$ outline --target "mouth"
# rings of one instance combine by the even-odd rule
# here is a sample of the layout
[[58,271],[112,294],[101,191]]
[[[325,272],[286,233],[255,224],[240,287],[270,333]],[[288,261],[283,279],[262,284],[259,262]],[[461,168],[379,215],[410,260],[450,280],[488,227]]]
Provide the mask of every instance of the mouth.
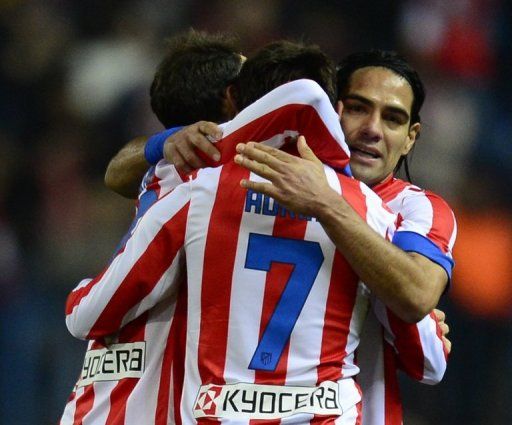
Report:
[[377,159],[381,157],[380,153],[374,149],[370,148],[362,147],[350,147],[350,151],[353,157],[357,157],[358,158],[371,160],[373,159]]

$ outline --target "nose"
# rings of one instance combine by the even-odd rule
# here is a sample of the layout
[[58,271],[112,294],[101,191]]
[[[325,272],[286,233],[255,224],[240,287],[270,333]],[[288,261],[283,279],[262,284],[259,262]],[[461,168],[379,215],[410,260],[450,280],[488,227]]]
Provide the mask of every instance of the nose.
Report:
[[380,141],[383,137],[382,124],[379,113],[372,113],[367,116],[365,120],[362,124],[361,131],[361,135],[367,140],[371,141],[376,142]]

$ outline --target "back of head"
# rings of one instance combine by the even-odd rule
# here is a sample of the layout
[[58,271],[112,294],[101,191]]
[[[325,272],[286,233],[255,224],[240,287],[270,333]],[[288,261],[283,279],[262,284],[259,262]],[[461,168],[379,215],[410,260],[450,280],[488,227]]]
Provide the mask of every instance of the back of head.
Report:
[[276,41],[265,46],[245,62],[240,72],[236,87],[236,101],[239,111],[266,94],[273,89],[287,82],[304,78],[314,80],[325,90],[334,105],[335,99],[335,67],[331,60],[322,52],[318,46],[286,41]]
[[337,98],[343,100],[344,95],[348,89],[351,75],[359,69],[369,67],[381,67],[386,68],[405,79],[411,87],[413,92],[413,101],[411,109],[411,124],[421,122],[419,113],[425,98],[425,90],[422,82],[418,74],[404,58],[395,52],[391,51],[377,50],[370,50],[356,53],[346,56],[339,64],[337,68],[337,85],[338,91]]
[[223,103],[227,86],[233,83],[240,70],[242,61],[239,51],[233,38],[222,34],[211,34],[190,30],[185,33],[169,39],[166,56],[158,67],[150,91],[152,109],[165,128],[193,123],[200,120],[207,120],[215,122],[222,122],[228,119],[224,110]]

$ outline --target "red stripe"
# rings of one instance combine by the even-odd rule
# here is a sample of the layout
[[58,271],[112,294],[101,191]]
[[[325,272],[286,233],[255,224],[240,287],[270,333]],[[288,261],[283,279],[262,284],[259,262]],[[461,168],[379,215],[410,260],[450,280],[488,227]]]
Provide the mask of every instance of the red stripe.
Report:
[[[340,252],[336,251],[334,257],[324,320],[320,361],[317,371],[317,385],[327,380],[336,381],[342,378],[342,369],[347,354],[346,347],[350,330],[350,324],[357,294],[357,287],[359,279]],[[359,215],[366,219],[367,206],[365,197],[358,182],[343,175],[338,175],[343,196]],[[315,416],[311,424],[323,423],[321,417]]]
[[145,328],[148,319],[149,313],[145,312],[134,320],[128,323],[120,330],[118,338],[119,343],[133,342],[144,341],[145,337]]
[[401,364],[405,371],[413,378],[419,380],[423,379],[424,369],[424,354],[418,329],[416,324],[406,323],[396,317],[393,312],[387,309],[387,314],[390,327],[395,337],[394,345],[400,354]]
[[410,184],[400,179],[392,178],[372,187],[372,190],[387,203],[395,199],[407,186],[411,186]]
[[[236,144],[250,141],[265,141],[288,130],[299,131],[305,136],[309,146],[314,150],[316,155],[325,163],[335,168],[341,169],[349,163],[347,154],[332,135],[326,126],[323,120],[314,107],[303,104],[289,104],[276,109],[255,119],[223,138],[216,144],[216,148],[221,152],[221,162],[226,163],[232,160],[235,154]],[[204,155],[200,155],[210,167],[219,165]]]
[[[152,180],[151,183],[146,186],[146,193],[151,191],[155,192],[157,200],[158,199],[160,198],[161,188],[160,184],[161,180],[161,179],[155,175]],[[140,195],[139,198],[140,200]]]
[[[186,282],[183,282],[180,286],[178,297],[171,327],[164,352],[162,364],[155,419],[155,425],[165,425],[168,423],[169,407],[169,403],[173,402],[174,408],[174,415],[173,420],[176,425],[182,425],[180,410],[184,376],[184,367],[186,332],[187,300],[187,291]],[[173,396],[173,400],[170,400],[170,394],[171,378],[172,376]]]
[[396,356],[392,347],[390,344],[384,341],[383,347],[384,361],[384,381],[385,385],[384,394],[384,405],[385,425],[402,425],[402,406],[400,396],[400,391],[397,373]]
[[318,375],[317,385],[327,380],[336,381],[342,377],[342,369],[346,354],[346,348],[357,291],[358,278],[342,255],[337,250],[334,257],[324,320],[320,363],[317,369]]
[[124,425],[127,405],[127,399],[140,379],[126,378],[119,381],[110,394],[110,409],[105,425]]
[[198,352],[198,363],[202,384],[214,383],[219,384],[224,384],[224,372],[226,356],[232,278],[240,225],[246,193],[239,185],[239,181],[243,178],[248,178],[249,172],[233,163],[222,168],[215,201],[210,219],[205,249],[201,297],[201,317]]
[[449,242],[453,233],[455,222],[454,224],[453,214],[451,210],[444,200],[440,198],[436,195],[428,191],[426,195],[432,206],[433,215],[432,222],[432,227],[426,237],[440,247],[442,251],[446,253],[450,251]]
[[356,405],[357,414],[357,418],[355,424],[356,425],[362,425],[362,421],[363,417],[362,412],[362,402],[358,402]]
[[361,183],[358,181],[345,176],[338,173],[338,177],[342,190],[342,196],[356,212],[359,215],[366,221],[367,208],[366,197],[361,188]]
[[148,246],[146,250],[136,262],[114,294],[111,300],[89,332],[88,338],[94,338],[98,336],[109,334],[120,328],[121,323],[126,313],[151,292],[163,274],[168,268],[183,245],[189,204],[188,202],[184,207],[165,224]]
[[77,399],[73,425],[82,425],[85,415],[91,411],[93,406],[94,400],[94,385],[90,385],[86,387],[85,386],[83,394]]

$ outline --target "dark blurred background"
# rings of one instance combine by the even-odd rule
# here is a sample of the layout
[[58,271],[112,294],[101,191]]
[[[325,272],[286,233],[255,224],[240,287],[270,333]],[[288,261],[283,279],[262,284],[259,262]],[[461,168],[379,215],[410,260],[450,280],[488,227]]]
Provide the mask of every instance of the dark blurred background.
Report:
[[442,301],[452,332],[453,349],[446,378],[435,388],[402,380],[406,425],[440,424],[511,424],[512,366],[512,48],[512,2],[508,0],[313,1],[285,0],[234,1],[92,0],[0,0],[0,320],[0,424],[56,424],[80,370],[85,344],[70,337],[64,325],[64,306],[66,295],[82,277],[96,275],[107,261],[131,219],[132,204],[103,187],[103,173],[110,157],[130,138],[161,129],[149,110],[148,91],[153,72],[162,55],[164,38],[188,28],[231,31],[239,36],[245,54],[272,39],[290,37],[317,43],[337,60],[353,51],[375,47],[399,50],[418,68],[428,90],[423,115],[424,129],[411,162],[413,181],[442,195],[450,202],[458,217],[459,233],[455,250],[456,268],[450,291]]

